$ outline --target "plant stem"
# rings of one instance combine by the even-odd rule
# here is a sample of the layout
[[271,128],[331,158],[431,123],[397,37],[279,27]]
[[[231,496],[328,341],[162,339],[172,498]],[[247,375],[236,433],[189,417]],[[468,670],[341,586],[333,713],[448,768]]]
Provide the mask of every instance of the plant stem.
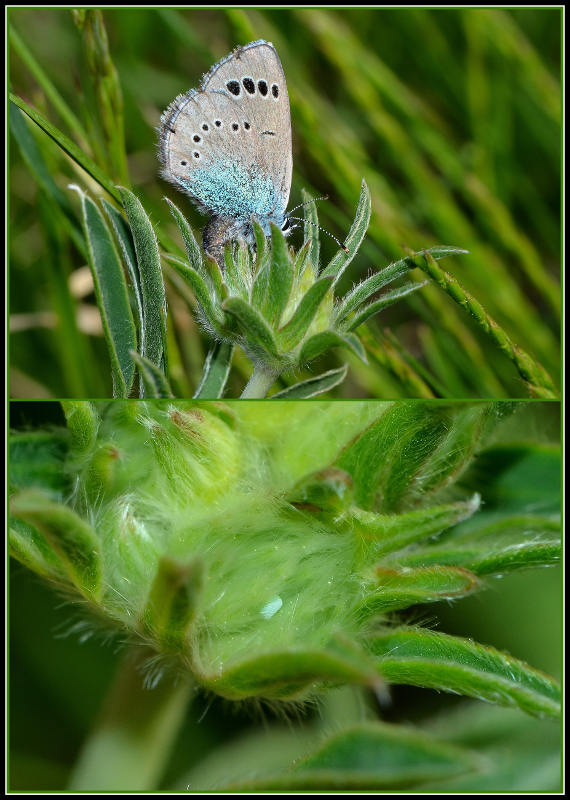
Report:
[[277,371],[269,370],[263,366],[255,366],[254,371],[245,388],[241,396],[242,399],[262,399],[266,397],[267,393],[276,380],[279,374]]
[[559,399],[560,394],[552,379],[540,363],[514,343],[494,319],[490,317],[478,301],[452,276],[440,267],[431,254],[424,251],[424,259],[419,257],[415,259],[417,266],[442,287],[447,294],[473,316],[477,322],[494,343],[516,366],[525,383],[531,397],[542,399]]
[[176,685],[170,676],[165,677],[154,689],[144,688],[141,666],[148,653],[129,652],[122,665],[108,695],[99,720],[84,746],[72,775],[68,791],[149,791],[156,788],[164,770],[173,743],[183,720],[192,687],[190,682],[181,679]]

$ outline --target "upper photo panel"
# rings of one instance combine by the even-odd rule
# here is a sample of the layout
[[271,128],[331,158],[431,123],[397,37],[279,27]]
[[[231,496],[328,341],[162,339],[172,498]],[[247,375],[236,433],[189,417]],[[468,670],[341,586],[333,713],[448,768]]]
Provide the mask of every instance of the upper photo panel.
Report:
[[10,121],[9,229],[10,396],[14,398],[383,398],[558,398],[560,385],[561,9],[458,8],[454,9],[86,9],[14,8],[9,11]]

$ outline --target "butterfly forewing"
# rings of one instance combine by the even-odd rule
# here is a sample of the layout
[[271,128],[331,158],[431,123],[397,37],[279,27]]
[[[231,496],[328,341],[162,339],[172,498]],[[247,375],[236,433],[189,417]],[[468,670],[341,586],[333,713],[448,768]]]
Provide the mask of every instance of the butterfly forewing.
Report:
[[258,41],[236,50],[213,67],[204,78],[200,88],[178,98],[163,115],[160,142],[165,177],[188,193],[210,213],[248,220],[252,214],[277,221],[282,217],[288,202],[292,172],[290,109],[285,79],[277,53],[270,43]]

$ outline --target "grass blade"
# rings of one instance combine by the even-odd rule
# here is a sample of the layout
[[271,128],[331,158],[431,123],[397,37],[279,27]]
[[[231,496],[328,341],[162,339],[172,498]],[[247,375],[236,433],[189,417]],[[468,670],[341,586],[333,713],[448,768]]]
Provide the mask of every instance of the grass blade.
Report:
[[100,168],[67,137],[41,115],[14,94],[10,92],[10,101],[24,112],[68,155],[120,204],[121,197],[114,185]]

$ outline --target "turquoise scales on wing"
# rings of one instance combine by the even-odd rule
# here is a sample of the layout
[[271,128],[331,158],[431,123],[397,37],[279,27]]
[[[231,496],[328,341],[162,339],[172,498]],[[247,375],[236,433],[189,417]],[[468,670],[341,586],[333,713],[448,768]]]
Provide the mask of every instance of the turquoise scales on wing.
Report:
[[160,134],[160,154],[164,177],[189,195],[202,211],[212,215],[204,232],[204,249],[222,263],[225,242],[243,238],[253,245],[252,217],[257,218],[266,235],[270,235],[270,221],[286,232],[290,225],[286,213],[292,177],[291,131],[289,103],[285,78],[279,59],[271,43],[260,40],[239,48],[216,64],[204,77],[200,87],[178,97],[162,116]]
[[266,235],[270,234],[269,219],[281,228],[285,221],[285,210],[279,207],[279,199],[272,181],[256,163],[245,168],[239,163],[219,160],[207,168],[194,170],[192,182],[181,178],[179,182],[190,194],[200,197],[200,204],[211,213],[249,224],[253,215],[258,219]]

